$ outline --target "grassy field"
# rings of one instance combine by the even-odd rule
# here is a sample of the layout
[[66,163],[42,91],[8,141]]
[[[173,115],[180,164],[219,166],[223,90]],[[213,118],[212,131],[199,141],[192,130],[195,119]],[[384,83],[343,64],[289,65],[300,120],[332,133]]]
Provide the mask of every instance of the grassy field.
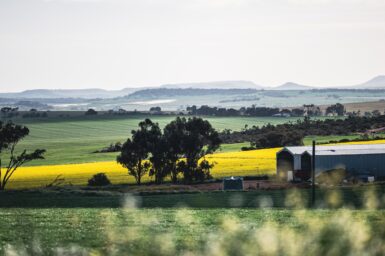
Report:
[[5,222],[0,228],[1,252],[10,255],[30,254],[35,255],[47,254],[52,255],[186,255],[252,255],[304,255],[308,253],[312,255],[367,255],[380,254],[384,252],[383,239],[384,211],[357,211],[349,210],[339,211],[321,210],[301,211],[279,210],[221,209],[204,210],[200,209],[147,209],[137,210],[115,209],[91,209],[77,208],[73,209],[9,209],[1,211],[0,218]]
[[[131,116],[133,117],[118,118],[116,117],[104,119],[100,116],[95,119],[89,119],[81,120],[82,117],[62,120],[54,119],[45,121],[41,120],[36,120],[25,123],[31,131],[29,136],[20,144],[20,148],[32,149],[41,148],[46,149],[47,151],[45,160],[31,162],[31,165],[50,165],[107,161],[114,161],[117,154],[97,154],[92,152],[101,149],[115,142],[124,142],[131,134],[131,130],[136,129],[139,122],[144,120],[145,116]],[[206,118],[214,127],[219,130],[227,129],[240,130],[247,124],[249,127],[253,125],[259,126],[269,123],[275,124],[297,120],[297,118],[272,118],[226,117],[210,117]],[[174,119],[176,117],[166,116],[152,116],[152,120],[159,123],[162,127]],[[238,151],[243,146],[248,146],[248,144],[238,144],[240,145],[223,146],[223,151]]]
[[[364,204],[362,209],[322,209],[306,210],[299,205],[299,193],[308,198],[307,190],[295,191],[279,191],[197,193],[193,194],[151,195],[138,197],[107,194],[103,196],[71,193],[55,193],[51,195],[47,192],[2,193],[0,199],[2,209],[0,213],[0,253],[8,255],[184,255],[350,255],[381,255],[385,252],[384,237],[385,211],[377,209],[375,205]],[[370,201],[366,193],[367,189],[357,188],[360,202]],[[272,209],[268,201],[270,197],[289,209]],[[356,191],[350,190],[345,193],[351,199]],[[183,205],[196,206],[193,208],[180,207]],[[15,208],[8,208],[12,203]]]
[[[304,145],[311,145],[313,140],[316,140],[317,144],[322,144],[329,143],[332,141],[339,141],[347,139],[348,140],[358,140],[362,139],[362,136],[358,134],[353,134],[351,135],[338,135],[318,136],[309,136],[305,137],[303,141]],[[374,136],[381,138],[381,139],[385,138],[385,134],[381,133],[379,133]],[[370,143],[370,141],[367,142]]]

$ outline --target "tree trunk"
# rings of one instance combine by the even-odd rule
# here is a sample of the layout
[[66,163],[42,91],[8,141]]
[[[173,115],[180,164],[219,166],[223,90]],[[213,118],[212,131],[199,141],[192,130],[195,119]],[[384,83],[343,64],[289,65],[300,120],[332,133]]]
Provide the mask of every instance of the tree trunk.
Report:
[[176,170],[173,170],[171,173],[171,180],[173,184],[176,184],[177,182],[177,174]]

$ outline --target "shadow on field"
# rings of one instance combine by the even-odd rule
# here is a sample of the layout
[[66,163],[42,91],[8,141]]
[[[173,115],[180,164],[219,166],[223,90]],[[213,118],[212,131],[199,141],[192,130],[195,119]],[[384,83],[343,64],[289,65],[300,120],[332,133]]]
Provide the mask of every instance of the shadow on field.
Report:
[[[80,192],[76,190],[51,191],[47,190],[19,191],[5,191],[0,193],[0,208],[115,208],[124,207],[135,202],[135,207],[144,208],[167,208],[180,207],[203,208],[305,208],[310,207],[311,189],[283,189],[281,190],[262,190],[242,192],[225,192],[221,191],[209,192],[177,192],[147,193],[133,194],[104,191],[94,191]],[[342,188],[317,189],[315,208],[338,208],[342,207],[355,208],[384,208],[385,204],[385,186],[373,185],[369,186],[362,186]]]

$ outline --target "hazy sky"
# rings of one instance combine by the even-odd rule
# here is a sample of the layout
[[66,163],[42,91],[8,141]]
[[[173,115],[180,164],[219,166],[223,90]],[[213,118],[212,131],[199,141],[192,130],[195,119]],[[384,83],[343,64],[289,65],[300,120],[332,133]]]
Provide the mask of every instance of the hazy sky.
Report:
[[168,83],[226,80],[251,80],[258,84],[273,86],[289,81],[312,85],[324,86],[357,84],[381,74],[385,74],[385,0],[0,0],[0,91],[16,91],[35,88],[82,88],[99,87],[109,89],[137,86],[151,86]]

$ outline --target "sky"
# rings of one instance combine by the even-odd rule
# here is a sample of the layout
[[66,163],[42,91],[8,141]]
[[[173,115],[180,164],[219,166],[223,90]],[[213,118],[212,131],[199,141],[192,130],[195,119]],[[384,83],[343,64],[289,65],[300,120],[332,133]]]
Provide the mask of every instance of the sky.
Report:
[[385,0],[0,0],[0,92],[42,88],[51,89],[95,88],[118,89],[126,87],[154,86],[162,84],[233,80],[248,80],[264,86],[276,86],[289,81],[316,86],[335,86],[359,84],[376,76],[385,74]]

